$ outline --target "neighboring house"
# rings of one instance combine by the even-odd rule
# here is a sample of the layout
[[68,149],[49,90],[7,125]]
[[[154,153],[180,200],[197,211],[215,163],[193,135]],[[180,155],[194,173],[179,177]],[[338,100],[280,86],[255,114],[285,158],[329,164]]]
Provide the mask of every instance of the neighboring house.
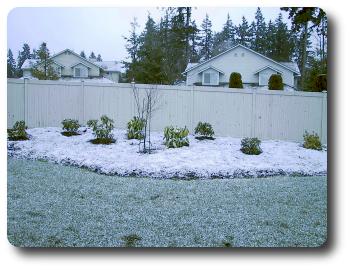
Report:
[[[90,79],[97,80],[101,79],[101,81],[119,82],[119,80],[121,69],[119,63],[115,61],[94,62],[88,59],[82,57],[78,54],[71,50],[67,49],[50,57],[54,69],[60,78],[64,80],[79,80],[83,79],[86,80]],[[27,59],[22,66],[23,73],[23,77],[32,78],[31,70],[36,63],[36,60],[32,59]]]
[[283,79],[283,83],[291,89],[296,88],[297,79],[300,75],[300,74],[297,64],[292,62],[278,62],[273,60],[242,45],[237,45],[210,59],[200,63],[189,63],[185,71],[182,73],[186,75],[186,85],[226,86],[228,86],[231,72],[237,72],[241,74],[243,84],[254,86],[267,86],[269,79],[272,74],[280,74]]

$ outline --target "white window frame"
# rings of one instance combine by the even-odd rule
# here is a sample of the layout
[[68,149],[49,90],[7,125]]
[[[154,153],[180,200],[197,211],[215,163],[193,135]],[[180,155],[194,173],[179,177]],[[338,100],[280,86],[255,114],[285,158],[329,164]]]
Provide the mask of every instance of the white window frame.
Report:
[[[202,85],[219,85],[219,74],[220,76],[219,72],[211,70],[212,71],[204,71],[202,74]],[[210,74],[210,83],[205,83],[204,77],[205,79],[205,74]],[[216,76],[216,81],[214,82],[211,80],[213,79],[212,74],[215,74]]]

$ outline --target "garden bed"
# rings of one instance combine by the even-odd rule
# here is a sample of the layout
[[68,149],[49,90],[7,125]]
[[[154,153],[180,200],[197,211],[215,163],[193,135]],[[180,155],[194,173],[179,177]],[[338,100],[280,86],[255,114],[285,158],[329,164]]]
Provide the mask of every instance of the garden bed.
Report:
[[109,145],[95,145],[90,142],[94,137],[90,129],[78,136],[66,137],[61,134],[61,128],[36,128],[26,130],[32,139],[25,141],[8,141],[8,155],[16,158],[37,159],[88,168],[97,172],[111,175],[130,176],[147,176],[161,178],[223,178],[246,177],[262,177],[276,175],[301,175],[305,176],[318,175],[327,175],[327,150],[319,151],[302,148],[300,143],[271,140],[261,142],[262,154],[253,156],[243,154],[240,150],[240,139],[228,137],[218,137],[212,141],[203,140],[203,141],[196,140],[194,136],[189,136],[190,146],[174,149],[167,149],[163,143],[163,134],[159,132],[151,132],[153,148],[157,149],[150,154],[140,154],[138,140],[127,140],[125,130],[114,130],[113,132],[116,142]]

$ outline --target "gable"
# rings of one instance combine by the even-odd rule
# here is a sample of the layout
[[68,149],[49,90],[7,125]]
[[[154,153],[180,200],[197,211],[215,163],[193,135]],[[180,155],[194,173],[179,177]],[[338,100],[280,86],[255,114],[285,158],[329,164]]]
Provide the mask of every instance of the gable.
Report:
[[100,67],[84,58],[71,51],[67,49],[59,53],[52,56],[51,59],[61,64],[66,67],[72,67],[77,64],[80,63],[90,68],[95,68],[99,69]]
[[192,70],[196,69],[209,63],[214,63],[213,61],[217,62],[217,58],[218,59],[225,57],[230,54],[238,54],[237,50],[242,52],[238,52],[242,54],[246,53],[244,51],[243,53],[242,50],[247,52],[247,53],[254,54],[257,58],[263,59],[268,62],[269,62],[271,66],[276,65],[288,70],[294,73],[298,73],[298,72],[295,68],[291,68],[291,67],[292,66],[283,64],[265,56],[255,51],[244,46],[239,44],[225,51],[220,54],[215,56],[210,59],[196,65],[192,66],[188,66],[184,72],[185,73],[187,73]]

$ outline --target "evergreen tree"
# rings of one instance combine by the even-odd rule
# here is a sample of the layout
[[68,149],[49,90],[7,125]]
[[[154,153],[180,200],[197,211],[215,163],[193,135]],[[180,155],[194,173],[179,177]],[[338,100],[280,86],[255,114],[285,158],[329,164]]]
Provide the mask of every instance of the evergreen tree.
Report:
[[84,50],[80,52],[80,56],[86,59],[86,56]]
[[229,14],[228,13],[227,18],[227,19],[223,27],[222,31],[214,34],[213,43],[213,51],[212,55],[214,56],[221,53],[221,52],[225,51],[231,47],[235,44],[235,36],[233,24],[231,19],[230,18]]
[[126,70],[126,76],[128,81],[131,82],[135,77],[136,68],[137,60],[137,55],[140,43],[140,40],[136,32],[136,30],[140,26],[138,25],[136,17],[134,17],[132,22],[130,23],[131,27],[130,36],[128,37],[123,37],[126,41],[126,43],[125,47],[128,53],[128,57],[131,61],[130,62],[126,61],[123,62],[124,66]]
[[101,56],[99,53],[96,59],[97,62],[102,62],[103,61]]
[[7,59],[7,78],[15,78],[16,76],[16,63],[12,53],[11,49],[8,50]]
[[260,53],[265,54],[267,53],[267,46],[266,37],[267,29],[265,21],[265,18],[264,18],[260,8],[258,7],[256,12],[255,15],[255,24],[256,26],[254,34],[254,39],[252,43],[252,49]]
[[292,59],[293,52],[294,48],[294,42],[292,33],[288,30],[287,24],[283,22],[282,15],[281,13],[280,13],[274,24],[274,35],[272,41],[272,54],[269,56],[273,59],[277,61],[291,61]]
[[33,48],[32,51],[30,59],[37,59],[38,58],[37,51],[37,50]]
[[273,53],[274,47],[273,47],[275,43],[275,27],[272,21],[270,19],[269,21],[266,32],[265,52],[265,54],[266,56],[271,58],[273,57]]
[[158,38],[159,34],[159,30],[153,19],[148,14],[148,21],[147,19],[145,30],[141,33],[140,38],[140,47],[137,53],[137,61],[135,64],[134,74],[135,76],[135,81],[148,84],[162,84],[166,79],[162,68],[163,66],[163,55],[159,40]]
[[25,60],[30,59],[32,55],[31,54],[29,45],[26,43],[24,43],[22,49],[22,51],[19,51],[17,61],[17,66],[18,76],[21,77],[23,76],[23,70],[22,72],[21,68]]
[[207,60],[212,57],[213,41],[213,35],[211,27],[212,27],[212,23],[209,19],[209,17],[207,13],[206,16],[201,25],[201,31],[202,33],[200,39],[200,59],[203,60]]
[[50,53],[46,43],[44,41],[40,46],[39,50],[37,50],[38,60],[34,67],[31,70],[32,76],[37,78],[40,80],[58,80],[58,75],[53,66],[54,62],[50,59]]
[[190,36],[190,51],[189,62],[194,63],[199,61],[199,53],[198,49],[199,41],[199,35],[198,37],[199,30],[194,20],[191,24],[193,30]]
[[237,43],[247,47],[250,47],[251,43],[252,33],[251,33],[249,25],[245,17],[243,15],[242,19],[242,23],[237,27],[236,32]]
[[94,61],[96,61],[96,57],[93,51],[92,51],[89,57],[89,60]]

